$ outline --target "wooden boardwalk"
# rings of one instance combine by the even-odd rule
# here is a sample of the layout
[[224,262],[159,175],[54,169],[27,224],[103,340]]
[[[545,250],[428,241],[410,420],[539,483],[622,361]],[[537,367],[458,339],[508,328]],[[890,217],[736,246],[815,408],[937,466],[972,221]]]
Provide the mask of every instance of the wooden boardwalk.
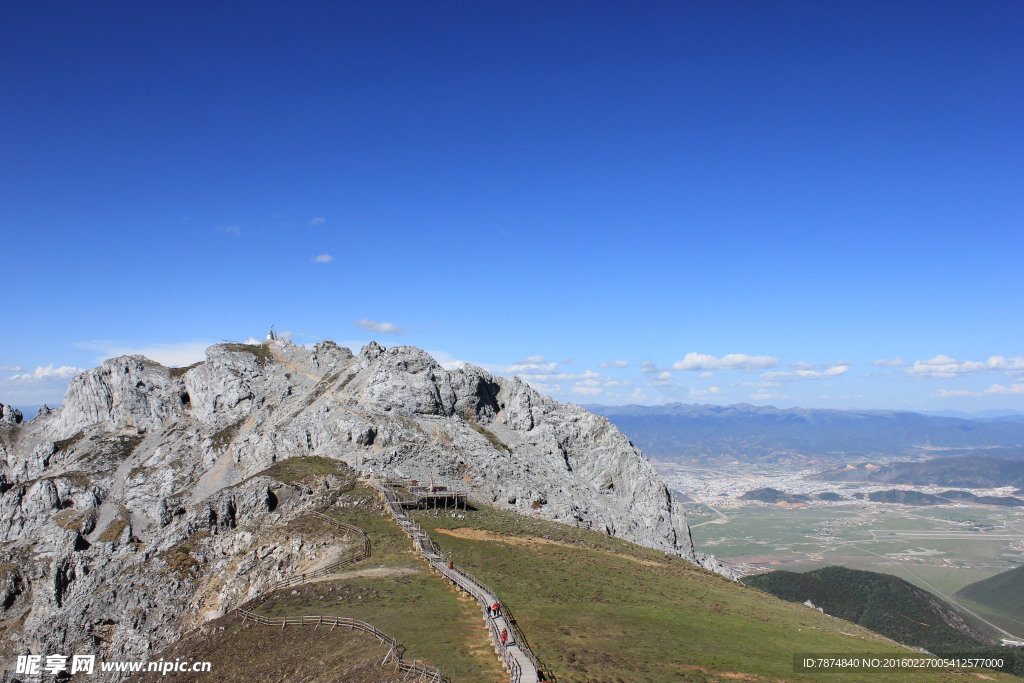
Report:
[[[464,592],[476,599],[481,608],[496,651],[503,661],[509,673],[511,683],[536,683],[555,680],[549,673],[544,679],[541,675],[542,667],[523,636],[513,616],[506,606],[502,604],[498,616],[491,615],[490,606],[500,602],[495,592],[484,583],[465,570],[457,567],[436,547],[426,533],[408,514],[393,487],[402,484],[391,480],[369,479],[368,484],[378,490],[398,523],[413,541],[417,549],[433,568]],[[500,635],[504,630],[507,634],[507,641],[502,644]]]

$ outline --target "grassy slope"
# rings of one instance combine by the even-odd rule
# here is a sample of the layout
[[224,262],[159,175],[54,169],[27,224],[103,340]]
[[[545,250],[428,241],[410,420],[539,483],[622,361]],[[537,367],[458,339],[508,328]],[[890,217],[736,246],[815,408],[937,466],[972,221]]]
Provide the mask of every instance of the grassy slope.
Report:
[[948,625],[941,614],[919,593],[920,589],[897,577],[881,573],[832,566],[805,573],[779,571],[748,577],[744,582],[786,600],[800,602],[809,599],[830,614],[857,623],[905,644],[924,648],[934,652],[944,648],[954,647],[967,648],[987,645],[983,641]]
[[968,605],[980,608],[982,614],[1013,633],[1024,636],[1024,565],[966,586],[956,592],[956,598],[965,599]]
[[[854,625],[796,604],[783,602],[759,590],[739,585],[657,552],[596,533],[484,508],[459,518],[440,513],[420,513],[417,517],[441,547],[451,552],[457,562],[490,584],[513,610],[540,659],[563,681],[625,681],[718,680],[742,672],[754,680],[850,680],[849,675],[794,674],[792,664],[793,653],[909,653],[892,642]],[[897,672],[890,674],[856,674],[858,680],[963,680],[958,675]],[[450,529],[464,536],[469,528],[509,535],[504,541],[454,536],[437,530]],[[551,542],[523,543],[522,538],[538,537]],[[987,673],[995,679],[1015,679]]]
[[[362,529],[372,541],[371,557],[343,571],[396,570],[412,574],[365,576],[313,583],[282,590],[245,607],[269,617],[325,614],[365,620],[392,636],[407,648],[404,659],[420,659],[437,667],[453,681],[494,682],[508,680],[487,638],[480,612],[475,603],[459,595],[412,551],[411,541],[378,505],[379,498],[371,488],[354,488],[341,498],[346,507],[329,509],[328,514]],[[243,681],[255,680],[362,681],[369,683],[400,680],[379,665],[388,650],[368,635],[324,628],[290,627],[284,630],[262,625],[241,626],[240,620],[229,615],[190,635],[162,657],[212,662],[216,680]],[[210,680],[209,675],[168,680]]]

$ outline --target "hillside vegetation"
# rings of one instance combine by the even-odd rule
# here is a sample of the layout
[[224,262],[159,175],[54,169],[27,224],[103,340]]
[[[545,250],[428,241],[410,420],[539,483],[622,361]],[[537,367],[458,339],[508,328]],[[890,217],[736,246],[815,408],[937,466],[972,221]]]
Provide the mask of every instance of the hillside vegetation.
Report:
[[981,605],[1010,619],[1015,623],[1006,624],[1019,636],[1024,636],[1024,564],[1010,570],[968,585],[956,592],[957,598],[964,598],[976,605]]
[[[703,571],[690,563],[598,533],[492,509],[482,509],[454,516],[439,510],[417,513],[417,520],[458,563],[492,586],[510,606],[538,656],[564,682],[605,681],[710,681],[741,677],[745,680],[850,680],[843,675],[800,674],[793,671],[793,653],[909,653],[906,649],[870,631]],[[953,674],[901,673],[857,674],[859,680],[963,680]]]
[[[728,580],[679,559],[599,533],[482,507],[468,512],[421,511],[415,517],[456,563],[492,586],[519,623],[534,650],[562,683],[754,680],[849,681],[848,675],[794,674],[793,653],[909,653],[899,645],[859,627]],[[407,647],[404,659],[420,659],[439,668],[452,683],[496,683],[509,680],[487,640],[478,607],[429,570],[371,490],[357,486],[343,493],[328,514],[363,529],[372,543],[372,556],[325,580],[280,590],[246,606],[267,617],[325,614],[363,619],[386,632]],[[389,665],[380,666],[387,649],[365,633],[294,626],[284,629],[243,622],[230,614],[193,631],[161,656],[211,662],[218,680],[241,682],[249,680],[386,683],[403,679]],[[858,674],[858,681],[963,680],[957,673],[898,673]],[[167,681],[204,681],[201,675],[166,676]],[[991,680],[1011,680],[990,671]]]
[[[938,654],[949,654],[986,653],[997,651],[990,640],[973,630],[959,613],[934,595],[895,576],[837,566],[832,566],[804,573],[777,571],[745,578],[746,583],[793,602],[810,601],[824,612],[860,625],[904,643]],[[1024,675],[1024,658],[1013,650],[1002,650],[998,653],[1009,660],[1006,670]]]

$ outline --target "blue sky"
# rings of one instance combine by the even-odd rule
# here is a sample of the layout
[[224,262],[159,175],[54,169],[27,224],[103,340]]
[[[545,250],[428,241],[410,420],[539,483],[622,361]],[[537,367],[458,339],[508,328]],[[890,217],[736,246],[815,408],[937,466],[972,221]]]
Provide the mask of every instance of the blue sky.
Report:
[[324,337],[357,347],[368,340],[425,347],[444,362],[470,361],[502,374],[519,374],[556,398],[586,403],[702,402],[934,410],[1024,409],[1024,317],[1022,313],[1024,197],[1024,4],[1015,1],[927,2],[659,2],[4,3],[0,9],[0,219],[5,307],[0,332],[0,402],[58,404],[70,375],[111,355],[138,351],[175,365],[198,359],[208,343],[262,337],[272,322],[302,344]]

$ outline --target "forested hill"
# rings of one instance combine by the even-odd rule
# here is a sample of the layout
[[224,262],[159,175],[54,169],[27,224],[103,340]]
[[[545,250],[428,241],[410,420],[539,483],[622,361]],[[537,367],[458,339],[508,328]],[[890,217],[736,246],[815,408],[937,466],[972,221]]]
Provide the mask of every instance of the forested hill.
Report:
[[972,648],[993,644],[990,640],[973,630],[953,608],[932,594],[895,576],[837,566],[832,566],[804,573],[777,571],[745,578],[744,583],[766,591],[786,600],[800,603],[808,600],[828,614],[853,622],[905,644],[924,648],[932,652],[950,648]]

